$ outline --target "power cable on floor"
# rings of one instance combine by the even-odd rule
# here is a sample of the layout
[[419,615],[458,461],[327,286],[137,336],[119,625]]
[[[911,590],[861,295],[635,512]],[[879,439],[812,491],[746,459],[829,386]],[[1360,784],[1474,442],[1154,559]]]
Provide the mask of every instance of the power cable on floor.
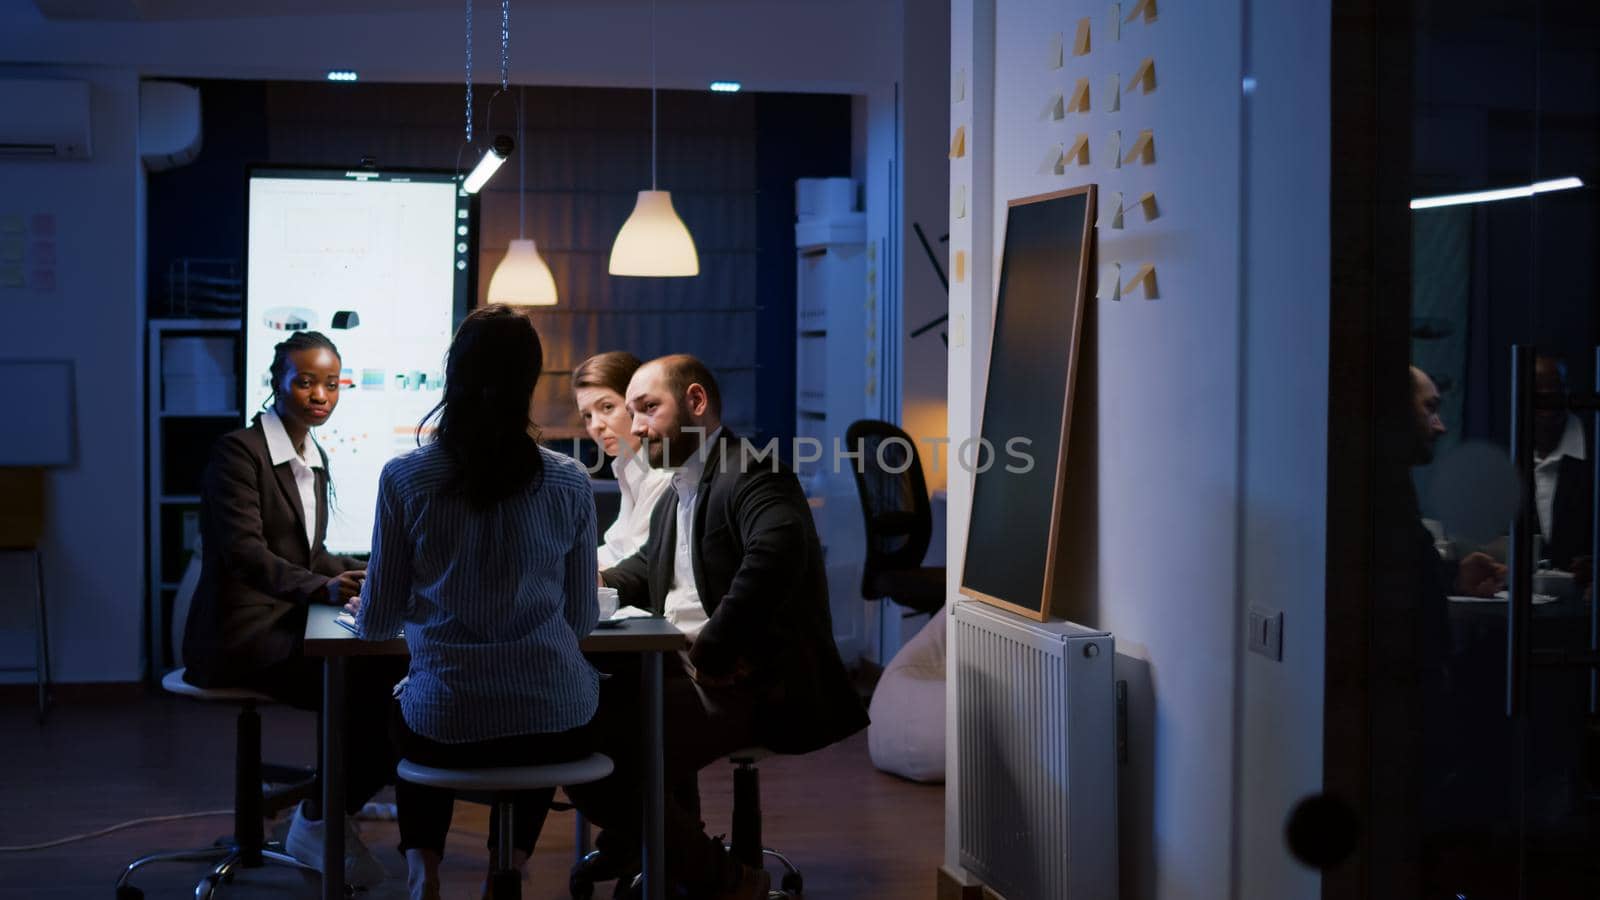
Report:
[[9,846],[0,846],[0,853],[16,853],[38,851],[103,836],[132,827],[198,818],[233,815],[232,809],[221,809],[133,819],[95,831],[73,835],[37,844]]

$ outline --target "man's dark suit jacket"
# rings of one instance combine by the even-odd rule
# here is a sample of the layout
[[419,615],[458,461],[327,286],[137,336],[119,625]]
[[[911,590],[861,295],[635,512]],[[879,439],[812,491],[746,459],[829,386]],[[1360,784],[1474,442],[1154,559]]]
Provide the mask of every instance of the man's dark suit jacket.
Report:
[[[709,449],[698,490],[691,541],[697,591],[709,619],[691,646],[690,661],[700,674],[730,676],[741,663],[750,670],[740,681],[762,689],[765,698],[757,704],[755,730],[762,744],[779,753],[806,753],[829,745],[865,727],[869,720],[842,662],[834,640],[822,554],[809,507],[797,478],[784,467],[774,471],[775,455],[757,460],[743,441],[724,429],[717,444]],[[649,540],[639,552],[602,573],[606,585],[617,588],[622,602],[661,613],[674,576],[678,495],[667,490],[653,512]]]
[[1581,460],[1565,455],[1557,463],[1557,482],[1552,504],[1552,533],[1546,537],[1545,555],[1557,568],[1566,569],[1576,557],[1587,556],[1591,553],[1593,490],[1593,442],[1584,428],[1584,441],[1589,458]]
[[362,564],[327,552],[324,546],[327,517],[327,459],[323,453],[323,468],[316,469],[317,523],[314,545],[308,549],[298,486],[288,463],[273,467],[260,417],[250,427],[229,433],[218,440],[204,475],[201,503],[202,572],[190,610],[183,645],[187,681],[203,687],[237,684],[250,674],[299,653],[309,604],[326,601],[326,586],[333,576]]

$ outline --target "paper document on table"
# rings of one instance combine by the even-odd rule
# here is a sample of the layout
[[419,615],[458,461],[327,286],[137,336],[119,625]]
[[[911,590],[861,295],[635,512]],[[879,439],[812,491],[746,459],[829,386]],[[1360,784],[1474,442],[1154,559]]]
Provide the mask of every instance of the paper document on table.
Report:
[[647,610],[632,606],[623,606],[616,611],[610,618],[614,621],[623,619],[652,617],[654,614]]

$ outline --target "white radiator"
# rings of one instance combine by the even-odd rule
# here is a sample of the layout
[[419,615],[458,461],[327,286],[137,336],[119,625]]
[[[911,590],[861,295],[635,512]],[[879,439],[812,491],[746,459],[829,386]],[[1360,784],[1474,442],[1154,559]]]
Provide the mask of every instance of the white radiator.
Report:
[[961,865],[1007,900],[1114,900],[1118,894],[1115,688],[1113,675],[1114,645],[1112,635],[1064,622],[1038,623],[974,601],[957,603],[954,613],[957,670]]

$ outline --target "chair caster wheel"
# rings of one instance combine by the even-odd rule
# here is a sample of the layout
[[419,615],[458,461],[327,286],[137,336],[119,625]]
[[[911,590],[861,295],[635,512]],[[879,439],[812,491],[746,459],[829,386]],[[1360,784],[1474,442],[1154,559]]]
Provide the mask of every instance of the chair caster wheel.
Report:
[[783,875],[780,883],[783,891],[796,900],[802,896],[803,892],[803,879],[800,873],[796,872],[790,872]]
[[140,889],[131,885],[121,885],[116,888],[116,900],[144,900],[144,892]]

